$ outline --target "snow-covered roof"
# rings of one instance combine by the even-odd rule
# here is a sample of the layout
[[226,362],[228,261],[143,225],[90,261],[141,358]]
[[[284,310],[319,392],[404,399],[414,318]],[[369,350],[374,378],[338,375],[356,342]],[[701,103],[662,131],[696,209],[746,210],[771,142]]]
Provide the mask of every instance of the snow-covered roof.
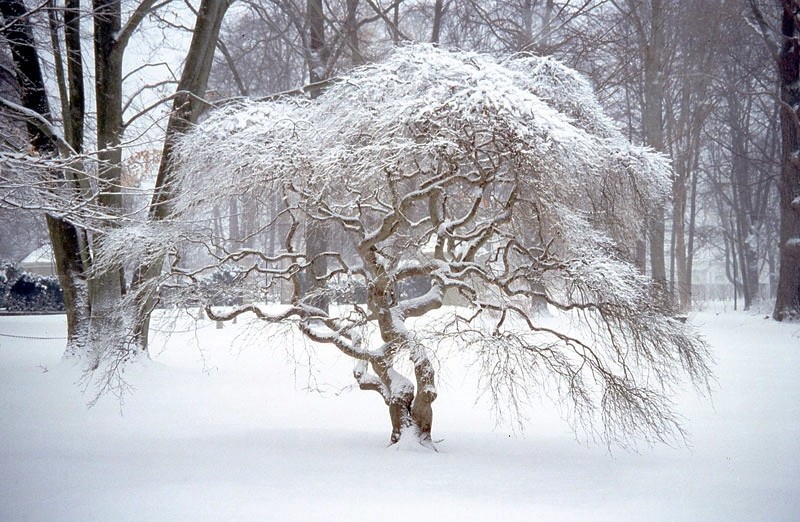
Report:
[[51,263],[53,260],[53,255],[52,246],[49,244],[45,244],[32,251],[21,262],[21,264]]

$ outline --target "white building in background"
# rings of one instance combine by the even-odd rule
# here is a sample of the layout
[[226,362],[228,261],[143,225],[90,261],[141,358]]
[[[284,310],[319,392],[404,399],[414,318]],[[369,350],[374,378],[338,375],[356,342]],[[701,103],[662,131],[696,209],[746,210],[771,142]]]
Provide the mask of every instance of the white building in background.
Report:
[[733,285],[728,279],[724,261],[712,257],[699,252],[695,259],[692,276],[692,297],[694,301],[728,300],[733,299],[733,294],[734,290]]
[[46,244],[34,250],[23,259],[20,263],[23,270],[30,273],[45,276],[55,276],[57,275],[52,248],[50,244]]

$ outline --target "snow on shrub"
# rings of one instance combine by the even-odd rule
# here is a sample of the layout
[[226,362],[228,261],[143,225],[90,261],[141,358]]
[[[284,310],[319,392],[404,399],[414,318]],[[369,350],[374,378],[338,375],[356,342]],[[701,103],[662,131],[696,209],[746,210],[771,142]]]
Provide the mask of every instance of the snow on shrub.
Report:
[[24,271],[15,264],[3,261],[0,265],[0,306],[10,311],[23,311],[27,312],[44,311],[64,311],[63,293],[57,277],[32,274]]

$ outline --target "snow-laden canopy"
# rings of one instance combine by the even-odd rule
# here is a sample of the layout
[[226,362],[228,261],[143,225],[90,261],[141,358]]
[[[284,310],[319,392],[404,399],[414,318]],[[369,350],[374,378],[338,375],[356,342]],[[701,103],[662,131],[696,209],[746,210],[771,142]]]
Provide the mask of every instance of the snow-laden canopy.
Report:
[[[289,179],[300,189],[350,202],[352,192],[386,191],[386,177],[411,177],[441,169],[441,161],[465,165],[474,162],[506,161],[524,187],[523,196],[538,198],[541,212],[559,214],[567,207],[572,215],[602,214],[604,224],[592,226],[625,240],[637,234],[648,205],[665,197],[669,188],[669,168],[664,158],[645,148],[631,146],[611,120],[604,115],[586,79],[553,59],[520,54],[502,61],[480,54],[447,52],[424,44],[400,48],[383,63],[366,66],[339,80],[314,101],[296,98],[235,103],[214,112],[179,148],[177,160],[184,171],[198,174],[183,177],[180,193],[202,195],[188,200],[177,199],[175,209],[179,214],[198,201],[208,202],[232,194],[269,191]],[[564,216],[554,215],[551,221],[560,222]]]
[[[231,195],[261,198],[279,192],[320,219],[338,218],[376,225],[382,219],[385,206],[414,198],[403,211],[409,216],[405,239],[392,255],[418,257],[419,252],[402,245],[433,244],[444,237],[433,232],[449,218],[459,221],[470,204],[478,204],[474,226],[484,225],[507,210],[513,197],[515,208],[502,234],[550,248],[595,287],[602,287],[617,275],[616,296],[626,299],[638,294],[645,283],[630,266],[619,262],[639,237],[648,212],[668,194],[670,172],[666,159],[646,148],[632,146],[601,109],[586,79],[553,59],[520,54],[501,61],[481,54],[446,51],[427,45],[412,45],[398,49],[384,62],[361,67],[337,81],[315,100],[294,97],[234,103],[215,111],[179,145],[175,159],[182,173],[173,210],[176,216],[195,216],[199,207],[224,206]],[[435,225],[428,221],[412,226],[425,212],[425,196],[412,194],[421,189],[430,191],[435,179],[443,207]],[[467,241],[461,241],[461,252],[468,250]]]
[[[295,97],[240,101],[220,107],[177,144],[170,219],[109,234],[108,254],[139,257],[174,255],[168,283],[189,281],[191,301],[203,293],[202,275],[235,266],[224,288],[249,301],[226,312],[207,310],[210,315],[227,319],[248,311],[270,321],[294,320],[313,341],[330,344],[359,361],[354,375],[361,388],[379,392],[390,408],[394,441],[410,427],[424,440],[430,441],[431,403],[437,396],[428,350],[445,337],[474,349],[487,369],[488,389],[496,396],[528,394],[530,383],[555,382],[555,393],[580,412],[599,411],[607,438],[633,434],[662,438],[677,426],[664,393],[683,371],[702,384],[707,372],[704,346],[652,296],[650,282],[628,262],[648,213],[662,202],[669,188],[670,169],[663,156],[630,144],[603,112],[583,77],[553,59],[520,55],[500,60],[479,54],[447,51],[424,45],[410,45],[396,50],[386,61],[362,67],[330,84],[316,99]],[[408,331],[406,321],[442,307],[447,298],[461,307],[449,324],[424,331]],[[534,311],[544,305],[574,315],[588,327],[583,331],[560,331],[541,325]],[[341,278],[362,287],[362,297],[350,291],[346,309],[328,309],[322,296],[342,298],[333,291]],[[277,284],[289,288],[285,306],[275,313],[259,305]],[[416,383],[396,372],[394,365],[401,352],[412,359]],[[233,200],[249,213],[224,215]],[[202,246],[204,258],[187,259],[187,249]],[[247,222],[241,226],[223,226],[223,220]]]

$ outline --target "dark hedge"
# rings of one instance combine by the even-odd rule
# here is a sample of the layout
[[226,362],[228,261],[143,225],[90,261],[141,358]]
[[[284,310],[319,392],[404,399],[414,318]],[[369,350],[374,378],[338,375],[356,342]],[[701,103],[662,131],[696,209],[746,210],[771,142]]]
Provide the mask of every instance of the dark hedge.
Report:
[[25,272],[18,265],[4,261],[0,261],[0,307],[10,311],[64,311],[63,293],[57,278],[50,276],[42,276]]

